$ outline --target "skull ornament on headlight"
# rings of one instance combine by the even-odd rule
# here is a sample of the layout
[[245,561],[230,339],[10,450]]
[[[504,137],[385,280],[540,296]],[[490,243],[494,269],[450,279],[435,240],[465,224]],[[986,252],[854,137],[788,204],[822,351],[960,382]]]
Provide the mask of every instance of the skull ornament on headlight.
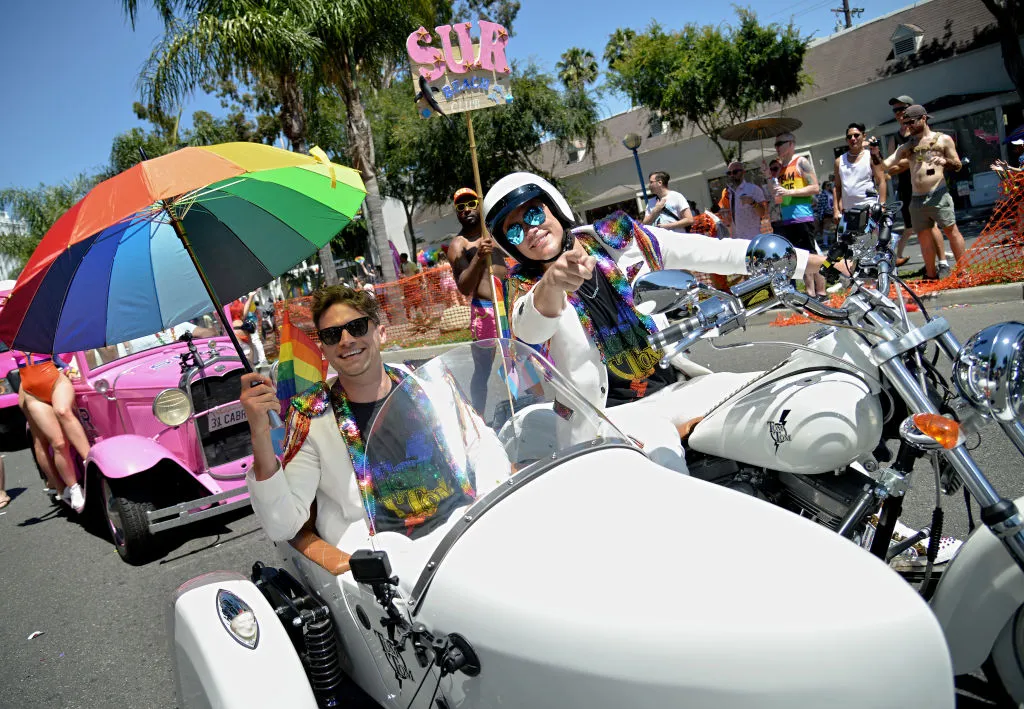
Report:
[[973,336],[962,347],[954,366],[953,381],[960,394],[979,411],[1001,423],[1010,423],[1024,419],[1024,323],[1011,321],[988,326]]

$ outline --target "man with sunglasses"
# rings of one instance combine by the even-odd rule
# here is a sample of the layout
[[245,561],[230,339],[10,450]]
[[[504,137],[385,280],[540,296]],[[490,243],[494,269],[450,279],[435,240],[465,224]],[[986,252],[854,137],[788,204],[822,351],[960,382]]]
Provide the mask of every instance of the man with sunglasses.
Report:
[[[353,525],[364,525],[366,517],[355,464],[364,457],[365,436],[385,399],[404,377],[406,371],[383,364],[380,349],[387,339],[375,299],[365,292],[332,285],[315,293],[312,312],[323,353],[338,376],[332,382],[320,382],[292,399],[287,416],[284,453],[280,465],[272,444],[268,413],[280,407],[271,379],[258,373],[243,374],[241,400],[248,418],[254,455],[253,468],[247,476],[252,505],[268,536],[275,541],[287,540],[308,557],[337,575],[348,570],[348,554],[336,546]],[[465,504],[459,485],[443,469],[428,489],[402,487],[393,498],[381,497],[375,517],[376,530],[415,533],[403,520],[415,516],[407,507],[414,491],[437,502],[437,507]],[[365,540],[361,527],[354,534]]]
[[[484,198],[484,218],[496,241],[519,263],[509,277],[514,301],[509,313],[513,334],[522,341],[541,348],[561,372],[566,375],[597,408],[613,407],[615,423],[650,447],[645,439],[656,427],[647,422],[669,420],[682,428],[704,413],[706,403],[741,386],[751,375],[725,373],[715,374],[680,355],[672,358],[674,369],[700,380],[678,388],[675,370],[658,367],[661,353],[650,346],[646,338],[668,325],[664,315],[649,316],[634,307],[631,287],[636,278],[656,268],[685,268],[707,273],[746,274],[747,239],[715,239],[695,234],[682,235],[657,227],[644,227],[620,212],[592,225],[579,226],[564,196],[542,177],[528,173],[511,173],[494,184]],[[821,267],[822,257],[797,250],[797,273]],[[668,467],[686,469],[678,435],[674,441],[677,464]]]
[[[460,232],[451,236],[448,256],[459,293],[471,298],[470,313],[470,331],[474,341],[493,339],[499,336],[493,303],[494,289],[491,279],[491,273],[501,281],[507,276],[507,269],[500,251],[494,249],[495,242],[490,235],[483,235],[479,206],[480,200],[476,192],[469,188],[462,188],[456,191],[453,199],[456,216],[461,226]],[[475,367],[470,389],[470,395],[474,407],[481,411],[486,398],[486,389],[495,350],[483,347],[473,347]]]
[[726,176],[728,185],[724,188],[719,204],[723,220],[729,226],[731,238],[752,239],[760,234],[761,220],[767,212],[767,201],[762,188],[745,180],[745,168],[742,162],[733,162],[728,165]]
[[[898,147],[892,155],[882,161],[882,166],[887,172],[907,164],[912,190],[909,212],[911,220],[917,232],[928,277],[944,279],[952,272],[945,257],[941,236],[936,245],[932,235],[933,228],[938,225],[948,240],[958,263],[966,252],[964,240],[957,226],[953,201],[947,189],[944,172],[947,168],[955,172],[963,167],[952,139],[946,134],[933,132],[927,124],[928,115],[923,106],[914,104],[902,111],[901,123],[908,133],[908,141]],[[880,157],[879,147],[873,144],[871,151],[873,156]]]
[[861,207],[874,203],[876,198],[867,196],[868,190],[874,190],[877,194],[877,201],[884,204],[886,200],[886,184],[885,171],[880,163],[875,164],[869,152],[864,149],[865,135],[864,125],[860,123],[850,123],[846,131],[847,151],[835,160],[835,185],[834,220],[838,224],[845,210]]
[[[901,203],[901,210],[904,226],[903,236],[898,245],[896,265],[901,267],[910,259],[902,254],[911,237],[916,233],[913,227],[910,206],[913,190],[910,177],[908,160],[888,169],[888,174],[895,176],[897,198]],[[904,111],[916,102],[909,95],[901,95],[889,99],[889,104],[898,126],[896,136],[897,145],[902,145],[910,139],[909,130],[902,122]],[[944,253],[944,245],[941,233],[933,226],[928,236],[931,244],[938,244],[931,249]],[[935,267],[931,259],[925,258],[925,276],[933,279],[936,275]],[[872,160],[881,163],[881,156],[872,154]],[[928,247],[921,246],[922,256],[928,251]]]

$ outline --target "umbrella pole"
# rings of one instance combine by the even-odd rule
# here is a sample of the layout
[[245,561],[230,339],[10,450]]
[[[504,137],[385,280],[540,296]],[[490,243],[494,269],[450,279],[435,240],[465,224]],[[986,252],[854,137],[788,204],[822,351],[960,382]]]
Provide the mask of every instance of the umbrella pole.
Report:
[[[182,244],[203,284],[209,298],[214,305],[216,315],[222,324],[234,348],[238,354],[245,372],[250,374],[254,371],[236,336],[231,322],[229,322],[224,312],[224,308],[195,254],[183,225],[173,211],[171,205],[165,204],[165,208],[170,218],[171,225]],[[269,415],[271,426],[275,428],[284,426],[280,416],[276,412],[270,411]]]

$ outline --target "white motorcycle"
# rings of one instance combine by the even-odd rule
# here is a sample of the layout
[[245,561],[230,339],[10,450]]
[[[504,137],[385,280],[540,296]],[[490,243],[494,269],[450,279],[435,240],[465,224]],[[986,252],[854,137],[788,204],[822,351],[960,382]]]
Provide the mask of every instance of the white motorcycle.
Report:
[[[598,709],[686,707],[724,709],[744,707],[954,707],[952,666],[938,621],[918,594],[883,563],[829,530],[756,498],[657,466],[530,347],[501,340],[459,346],[408,375],[382,406],[366,437],[366,525],[353,525],[338,546],[352,551],[351,570],[336,577],[281,543],[286,570],[255,564],[250,578],[222,571],[191,579],[174,593],[171,634],[180,707],[344,707],[359,690],[379,706],[398,709],[582,707]],[[467,397],[482,347],[493,350],[486,406],[476,411]],[[380,521],[397,489],[417,516],[401,534]],[[462,497],[435,492],[452,475],[460,482]],[[913,656],[912,670],[899,658],[886,659],[894,646]]]
[[[1024,455],[1024,324],[1010,321],[985,328],[961,346],[942,317],[930,317],[919,300],[926,324],[915,326],[908,317],[900,289],[916,298],[894,274],[895,245],[890,238],[893,208],[874,205],[860,215],[859,229],[842,231],[829,256],[826,272],[841,258],[854,269],[850,292],[842,308],[830,308],[790,286],[797,255],[785,238],[766,234],[753,241],[747,254],[751,278],[726,294],[703,285],[683,271],[648,273],[633,286],[638,307],[658,313],[686,307],[691,315],[651,337],[651,344],[664,349],[662,364],[703,337],[714,338],[745,326],[749,317],[780,304],[827,322],[802,345],[778,343],[797,350],[785,361],[706,404],[688,440],[687,463],[691,475],[759,497],[814,521],[890,562],[919,587],[942,626],[957,675],[984,668],[991,681],[1001,684],[1016,705],[1024,700],[1024,533],[1017,503],[1001,498],[972,457],[964,442],[988,420],[995,420]],[[937,500],[930,527],[889,546],[916,460],[925,456],[932,460]],[[942,494],[951,495],[961,490],[981,507],[981,522],[951,561],[936,568],[943,519]],[[941,353],[952,361],[952,384],[936,364]],[[909,562],[906,553],[927,538],[927,554]],[[896,284],[896,298],[889,299],[890,284]]]

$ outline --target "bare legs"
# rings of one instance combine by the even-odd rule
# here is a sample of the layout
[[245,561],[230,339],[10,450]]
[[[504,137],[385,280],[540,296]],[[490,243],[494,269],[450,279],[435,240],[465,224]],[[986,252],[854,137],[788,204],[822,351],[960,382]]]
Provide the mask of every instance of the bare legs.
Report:
[[62,374],[58,379],[51,396],[53,409],[66,437],[80,457],[84,461],[88,454],[90,447],[87,437],[76,413],[74,388],[70,380]]
[[[69,488],[77,483],[76,474],[71,462],[67,440],[53,407],[27,393],[25,393],[25,410],[34,434],[38,431],[39,435],[36,440],[36,445],[49,446],[52,451],[52,459],[59,481]],[[40,461],[48,459],[46,455],[37,456]]]

